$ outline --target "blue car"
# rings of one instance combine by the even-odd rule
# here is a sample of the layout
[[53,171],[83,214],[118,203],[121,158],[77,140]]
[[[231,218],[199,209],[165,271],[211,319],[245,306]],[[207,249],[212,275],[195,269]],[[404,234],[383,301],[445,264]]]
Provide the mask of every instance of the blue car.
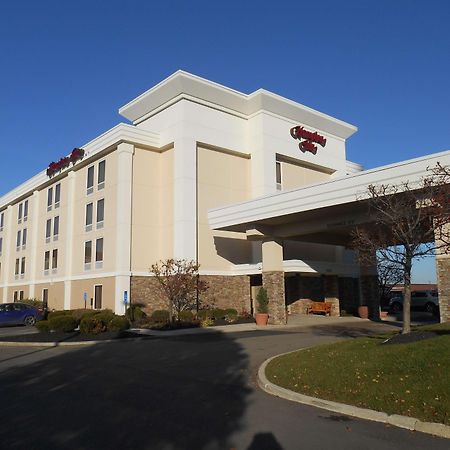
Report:
[[5,303],[0,305],[0,326],[7,325],[20,325],[33,326],[37,321],[42,320],[42,313],[36,308],[27,304],[21,303]]

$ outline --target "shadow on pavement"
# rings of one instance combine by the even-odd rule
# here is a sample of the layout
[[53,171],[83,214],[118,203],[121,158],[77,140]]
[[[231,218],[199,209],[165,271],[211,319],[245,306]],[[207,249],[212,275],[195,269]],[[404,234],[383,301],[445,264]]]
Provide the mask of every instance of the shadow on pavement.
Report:
[[0,427],[0,440],[2,448],[45,449],[198,449],[209,448],[228,449],[234,446],[229,440],[231,435],[243,428],[241,422],[247,406],[248,396],[251,391],[246,379],[248,358],[241,346],[226,335],[217,334],[184,345],[181,339],[170,339],[102,344],[70,352],[24,367],[10,369],[0,375],[0,396],[4,411]]

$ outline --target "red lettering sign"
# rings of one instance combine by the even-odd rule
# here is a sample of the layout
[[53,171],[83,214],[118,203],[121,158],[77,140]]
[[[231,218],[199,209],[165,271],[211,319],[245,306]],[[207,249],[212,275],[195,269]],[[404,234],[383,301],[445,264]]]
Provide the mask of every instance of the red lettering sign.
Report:
[[59,161],[50,163],[47,169],[47,176],[52,177],[63,170],[63,169],[68,168],[71,164],[73,165],[79,160],[83,159],[85,152],[82,148],[75,148],[69,156],[60,159]]
[[299,140],[299,147],[302,152],[308,151],[314,154],[318,153],[317,152],[317,146],[313,144],[316,143],[325,148],[326,142],[326,138],[320,135],[316,132],[311,132],[306,130],[301,126],[297,126],[290,129],[290,133],[293,138]]

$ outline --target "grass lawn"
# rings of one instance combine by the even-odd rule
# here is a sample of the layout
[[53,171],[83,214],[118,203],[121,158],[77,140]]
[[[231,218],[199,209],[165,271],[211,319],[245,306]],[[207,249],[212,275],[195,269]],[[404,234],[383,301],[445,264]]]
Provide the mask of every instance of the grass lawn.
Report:
[[381,345],[386,337],[377,337],[361,338],[329,345],[324,345],[278,357],[271,361],[266,368],[266,376],[273,383],[296,392],[321,398],[385,412],[391,414],[398,414],[414,417],[424,421],[443,423],[450,426],[450,323],[423,327],[416,331],[433,331],[439,333],[436,337],[408,343]]

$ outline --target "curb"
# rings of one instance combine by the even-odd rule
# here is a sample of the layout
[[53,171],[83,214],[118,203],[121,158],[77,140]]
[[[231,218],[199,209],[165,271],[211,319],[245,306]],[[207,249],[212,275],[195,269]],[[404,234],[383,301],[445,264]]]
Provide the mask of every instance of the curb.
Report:
[[390,415],[386,413],[364,408],[362,408],[309,396],[302,394],[283,388],[272,383],[266,378],[265,370],[269,362],[280,356],[306,349],[297,350],[276,355],[264,361],[258,370],[257,379],[258,386],[267,393],[284,399],[312,406],[358,418],[375,421],[414,431],[430,434],[436,436],[450,439],[450,426],[438,423],[423,422],[418,419],[394,414]]
[[145,335],[121,339],[117,339],[99,340],[93,341],[61,342],[24,342],[4,341],[0,341],[0,347],[61,347],[84,346],[90,346],[98,344],[109,343],[115,343],[140,340],[147,335]]

